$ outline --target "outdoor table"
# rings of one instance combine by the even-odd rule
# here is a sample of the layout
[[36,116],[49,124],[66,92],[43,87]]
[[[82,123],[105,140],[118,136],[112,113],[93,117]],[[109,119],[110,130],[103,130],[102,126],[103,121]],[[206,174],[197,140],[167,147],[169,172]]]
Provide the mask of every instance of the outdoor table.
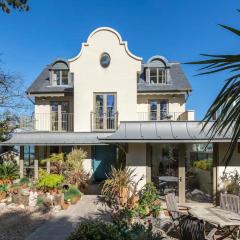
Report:
[[224,210],[218,207],[210,208],[197,207],[189,210],[189,214],[199,219],[212,224],[216,226],[220,229],[224,228],[225,227],[234,227],[231,229],[229,228],[229,233],[217,239],[223,239],[228,236],[232,234],[234,230],[240,226],[240,215],[236,213],[230,211]]

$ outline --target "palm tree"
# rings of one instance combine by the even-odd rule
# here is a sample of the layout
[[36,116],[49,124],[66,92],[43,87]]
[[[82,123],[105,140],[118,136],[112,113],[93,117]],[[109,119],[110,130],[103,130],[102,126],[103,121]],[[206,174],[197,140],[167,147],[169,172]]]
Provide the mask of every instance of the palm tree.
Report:
[[[201,73],[197,75],[202,75],[213,74],[219,72],[229,72],[232,76],[226,79],[224,85],[214,101],[208,110],[206,114],[203,119],[204,123],[203,130],[211,120],[216,116],[216,119],[208,132],[211,133],[210,141],[218,134],[226,134],[230,129],[232,132],[232,139],[224,158],[225,162],[225,169],[228,164],[238,143],[240,135],[240,54],[232,55],[218,55],[202,54],[200,55],[208,58],[208,59],[200,61],[186,63],[189,64],[193,64],[202,65],[203,67],[199,69]],[[238,36],[240,36],[240,30],[224,25],[219,24],[221,27],[229,31]]]

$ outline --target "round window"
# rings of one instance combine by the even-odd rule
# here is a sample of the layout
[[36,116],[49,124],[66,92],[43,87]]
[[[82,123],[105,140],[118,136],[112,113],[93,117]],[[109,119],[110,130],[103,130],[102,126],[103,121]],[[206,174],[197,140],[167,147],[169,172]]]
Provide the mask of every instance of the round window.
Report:
[[103,68],[107,68],[110,64],[111,59],[109,54],[107,53],[103,53],[100,58],[100,63]]

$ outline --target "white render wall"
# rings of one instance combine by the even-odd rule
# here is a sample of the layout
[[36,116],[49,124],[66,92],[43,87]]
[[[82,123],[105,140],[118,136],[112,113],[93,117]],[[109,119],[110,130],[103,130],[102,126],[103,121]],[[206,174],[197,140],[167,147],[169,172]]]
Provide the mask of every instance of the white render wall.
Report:
[[146,184],[147,180],[147,175],[146,177],[147,172],[147,168],[146,163],[147,165],[146,159],[147,155],[146,144],[144,143],[135,143],[137,144],[132,143],[128,145],[128,151],[126,157],[126,164],[130,169],[134,169],[135,170],[134,173],[135,175],[134,180],[135,182],[139,181],[143,176],[143,180],[139,182],[138,186],[138,190],[140,189]]
[[[101,28],[94,31],[88,38],[87,43],[83,44],[80,54],[76,57],[69,60],[70,64],[70,71],[74,73],[74,131],[82,131],[86,132],[91,131],[91,125],[90,112],[93,111],[94,103],[94,93],[103,93],[112,92],[117,94],[117,109],[119,113],[119,121],[130,120],[137,120],[137,116],[136,112],[137,108],[137,72],[141,70],[141,59],[131,54],[128,50],[127,43],[123,42],[120,35],[115,30],[107,28]],[[111,57],[111,62],[108,68],[103,68],[100,64],[100,55],[106,51]]]

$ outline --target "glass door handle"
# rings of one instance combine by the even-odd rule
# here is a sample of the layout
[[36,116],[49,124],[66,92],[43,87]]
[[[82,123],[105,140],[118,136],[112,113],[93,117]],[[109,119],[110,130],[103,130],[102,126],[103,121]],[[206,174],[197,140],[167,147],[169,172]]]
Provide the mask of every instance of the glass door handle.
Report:
[[179,182],[182,182],[182,177],[179,177]]

